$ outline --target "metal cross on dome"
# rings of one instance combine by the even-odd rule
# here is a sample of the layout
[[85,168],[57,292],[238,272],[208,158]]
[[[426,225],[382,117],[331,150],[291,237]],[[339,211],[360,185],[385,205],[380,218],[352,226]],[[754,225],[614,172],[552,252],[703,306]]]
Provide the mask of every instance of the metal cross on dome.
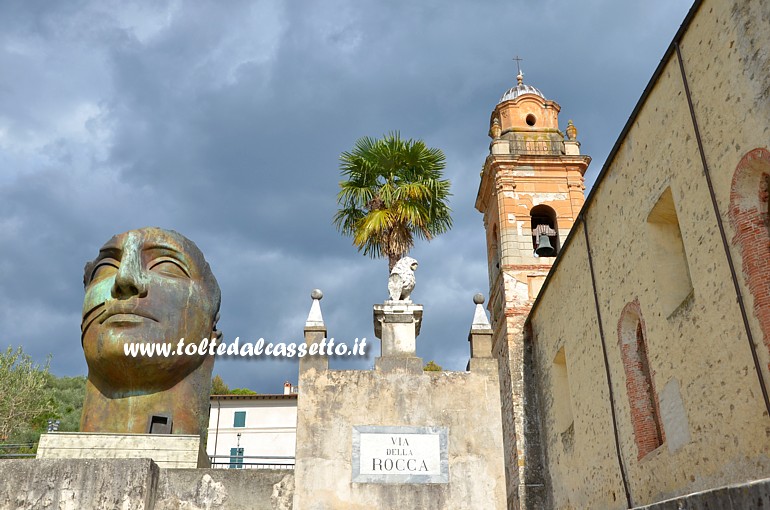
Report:
[[517,54],[512,60],[515,60],[517,63],[517,70],[519,75],[521,75],[520,62],[524,59],[520,58]]

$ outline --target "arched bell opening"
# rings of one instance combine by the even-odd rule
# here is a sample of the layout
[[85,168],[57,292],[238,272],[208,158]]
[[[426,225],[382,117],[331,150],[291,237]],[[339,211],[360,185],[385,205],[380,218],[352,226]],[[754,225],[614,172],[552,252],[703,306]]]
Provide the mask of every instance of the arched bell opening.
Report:
[[530,211],[531,221],[531,227],[534,255],[537,257],[555,257],[560,249],[558,230],[555,211],[551,207],[544,205],[537,205]]

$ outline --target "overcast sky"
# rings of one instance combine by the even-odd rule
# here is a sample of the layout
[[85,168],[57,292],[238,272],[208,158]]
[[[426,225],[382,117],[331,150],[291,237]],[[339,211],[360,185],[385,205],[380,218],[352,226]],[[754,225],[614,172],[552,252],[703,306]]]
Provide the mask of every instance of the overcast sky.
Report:
[[[343,342],[366,336],[373,348],[365,359],[331,361],[336,368],[368,368],[380,351],[372,328],[372,305],[387,298],[387,260],[365,258],[332,227],[339,177],[339,155],[363,135],[378,137],[394,129],[444,151],[452,187],[453,230],[430,243],[419,243],[411,253],[420,263],[413,299],[426,307],[417,355],[451,370],[464,370],[468,357],[467,334],[472,321],[474,292],[488,293],[482,215],[474,209],[480,170],[488,152],[487,121],[500,96],[516,82],[515,54],[521,55],[525,81],[561,105],[560,126],[574,120],[583,152],[594,158],[586,178],[591,184],[691,4],[691,0],[651,0],[647,2],[524,0],[400,1],[337,0],[317,1],[67,1],[0,0],[0,348],[20,345],[39,362],[52,353],[51,371],[58,375],[80,375],[87,371],[80,343],[83,266],[113,234],[148,225],[174,229],[192,239],[205,254],[222,289],[221,328],[227,341],[300,341],[313,287],[323,289],[322,309],[330,337]],[[248,387],[263,393],[281,393],[284,380],[297,381],[297,361],[218,358],[214,370],[232,387]]]

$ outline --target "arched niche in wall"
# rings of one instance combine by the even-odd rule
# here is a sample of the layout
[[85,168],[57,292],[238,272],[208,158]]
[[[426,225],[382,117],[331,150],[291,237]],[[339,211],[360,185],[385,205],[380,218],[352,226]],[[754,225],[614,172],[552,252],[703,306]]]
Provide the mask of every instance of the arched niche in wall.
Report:
[[648,253],[654,262],[652,269],[656,288],[658,292],[658,304],[666,316],[670,317],[692,298],[694,294],[687,257],[672,191],[669,186],[661,195],[653,208],[648,215],[646,223],[647,229]]
[[770,268],[770,219],[768,215],[768,202],[770,198],[770,151],[763,148],[756,148],[743,156],[734,172],[730,195],[730,205],[728,213],[731,225],[735,232],[732,243],[740,252],[745,281],[753,298],[753,311],[760,324],[765,347],[770,349]]
[[626,380],[626,387],[635,442],[638,449],[638,459],[641,459],[664,443],[665,439],[660,413],[658,398],[655,389],[649,362],[645,324],[643,319],[639,302],[637,298],[623,307],[618,324],[618,339]]

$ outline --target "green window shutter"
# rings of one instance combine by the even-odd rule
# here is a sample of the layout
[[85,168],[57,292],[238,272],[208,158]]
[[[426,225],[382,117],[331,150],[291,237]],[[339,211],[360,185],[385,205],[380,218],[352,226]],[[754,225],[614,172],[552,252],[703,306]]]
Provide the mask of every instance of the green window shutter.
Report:
[[234,427],[245,427],[245,423],[246,413],[245,411],[236,411],[234,414]]

